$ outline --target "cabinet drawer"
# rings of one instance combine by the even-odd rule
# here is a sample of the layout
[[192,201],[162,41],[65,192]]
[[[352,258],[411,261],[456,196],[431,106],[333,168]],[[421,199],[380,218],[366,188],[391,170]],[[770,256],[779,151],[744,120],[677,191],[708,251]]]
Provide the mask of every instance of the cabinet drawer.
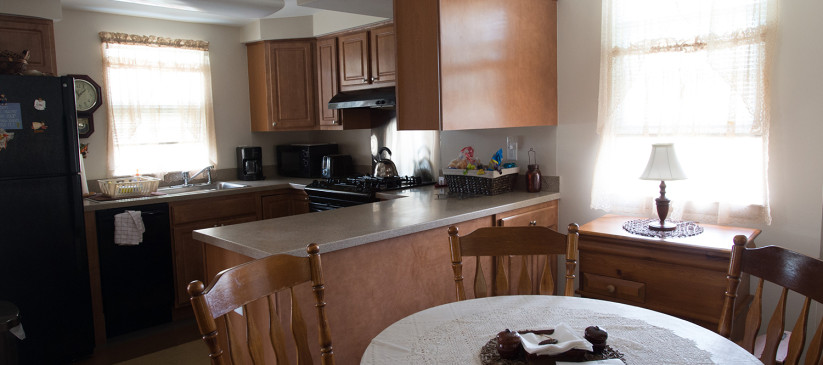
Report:
[[588,294],[594,294],[607,297],[625,300],[638,303],[645,303],[645,283],[637,282],[599,275],[587,273],[582,273],[582,291]]
[[534,225],[547,226],[557,231],[558,225],[558,210],[557,201],[550,201],[536,206],[518,209],[496,215],[497,226],[523,226]]
[[171,204],[172,224],[176,226],[182,224],[208,220],[212,220],[221,219],[238,216],[257,215],[258,205],[257,195],[253,194],[239,194],[216,198],[192,200]]

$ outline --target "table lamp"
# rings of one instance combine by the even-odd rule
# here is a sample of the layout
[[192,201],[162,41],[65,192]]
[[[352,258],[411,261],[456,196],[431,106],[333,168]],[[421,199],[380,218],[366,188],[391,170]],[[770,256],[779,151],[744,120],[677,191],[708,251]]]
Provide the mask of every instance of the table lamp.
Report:
[[664,144],[653,144],[651,154],[647,165],[640,178],[644,180],[661,180],[660,186],[660,197],[655,198],[659,222],[650,222],[649,229],[657,231],[670,231],[676,228],[676,224],[664,222],[669,210],[670,200],[665,197],[666,180],[682,180],[687,178],[679,163],[672,143]]

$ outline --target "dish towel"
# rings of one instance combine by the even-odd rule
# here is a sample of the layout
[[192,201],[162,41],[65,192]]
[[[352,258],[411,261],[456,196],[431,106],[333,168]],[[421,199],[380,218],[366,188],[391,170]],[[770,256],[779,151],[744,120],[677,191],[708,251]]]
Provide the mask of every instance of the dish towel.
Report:
[[114,234],[114,243],[118,245],[128,246],[137,245],[142,242],[145,229],[140,211],[132,211],[128,210],[123,213],[117,214],[114,217],[114,223],[115,227]]
[[[524,350],[531,354],[544,355],[555,355],[563,353],[572,349],[578,349],[592,351],[592,345],[581,336],[576,335],[566,323],[561,323],[556,326],[552,335],[539,335],[532,333],[526,333],[520,334],[521,340]],[[557,343],[540,345],[540,342],[551,338],[557,340]]]

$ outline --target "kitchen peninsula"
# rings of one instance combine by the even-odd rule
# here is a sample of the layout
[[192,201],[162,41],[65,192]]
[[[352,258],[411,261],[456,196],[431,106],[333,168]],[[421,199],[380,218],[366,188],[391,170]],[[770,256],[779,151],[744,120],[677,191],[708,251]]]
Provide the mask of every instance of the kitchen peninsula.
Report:
[[[557,188],[537,193],[515,191],[493,196],[462,198],[438,196],[440,190],[429,185],[382,194],[383,201],[334,210],[197,230],[193,234],[194,239],[205,242],[206,275],[209,279],[219,271],[253,259],[281,253],[304,256],[308,243],[319,243],[325,279],[327,309],[336,360],[341,363],[357,363],[370,340],[391,323],[420,310],[455,300],[453,276],[450,263],[447,228],[454,224],[463,232],[470,232],[479,227],[497,225],[500,219],[508,225],[526,224],[557,225]],[[310,287],[305,285],[295,290],[301,303],[312,303]],[[316,338],[316,317],[305,314],[310,338]],[[467,263],[466,270],[474,270],[474,264]],[[279,296],[277,302],[282,303],[289,299]],[[314,313],[308,306],[302,313]]]

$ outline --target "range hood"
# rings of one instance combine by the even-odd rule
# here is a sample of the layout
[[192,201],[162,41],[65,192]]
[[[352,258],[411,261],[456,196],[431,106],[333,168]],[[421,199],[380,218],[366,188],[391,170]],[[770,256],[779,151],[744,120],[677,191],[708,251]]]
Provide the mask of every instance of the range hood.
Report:
[[341,92],[331,98],[328,105],[329,109],[364,108],[394,108],[396,104],[395,87],[387,87],[385,88],[367,89],[361,90]]

